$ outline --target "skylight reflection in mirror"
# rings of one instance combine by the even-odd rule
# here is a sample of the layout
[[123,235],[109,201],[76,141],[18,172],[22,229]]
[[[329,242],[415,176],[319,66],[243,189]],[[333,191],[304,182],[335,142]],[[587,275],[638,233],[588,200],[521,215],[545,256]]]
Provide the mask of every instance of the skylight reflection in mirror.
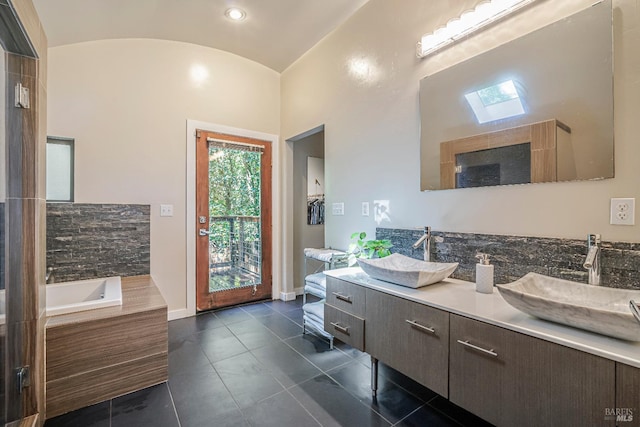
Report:
[[480,124],[521,115],[525,113],[524,106],[514,83],[512,79],[492,85],[476,91],[465,94],[466,99],[472,109],[477,120]]

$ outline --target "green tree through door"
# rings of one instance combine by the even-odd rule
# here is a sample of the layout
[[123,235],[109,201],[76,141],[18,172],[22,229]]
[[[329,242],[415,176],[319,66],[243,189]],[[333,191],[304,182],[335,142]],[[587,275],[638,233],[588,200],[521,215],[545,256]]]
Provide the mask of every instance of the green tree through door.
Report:
[[234,145],[213,143],[209,144],[209,200],[210,234],[209,238],[211,259],[210,272],[210,290],[213,291],[253,285],[260,282],[260,267],[261,251],[260,220],[261,204],[260,183],[261,152],[251,148]]

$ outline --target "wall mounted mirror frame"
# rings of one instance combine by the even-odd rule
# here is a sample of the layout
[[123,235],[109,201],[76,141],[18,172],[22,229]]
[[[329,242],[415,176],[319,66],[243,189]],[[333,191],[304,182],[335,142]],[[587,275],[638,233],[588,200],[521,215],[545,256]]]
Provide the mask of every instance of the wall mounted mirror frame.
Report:
[[[525,183],[603,179],[614,177],[613,138],[613,29],[611,0],[607,0],[425,78],[420,83],[421,145],[421,190],[432,190]],[[510,168],[504,166],[504,159],[514,156],[495,148],[530,142],[530,176],[516,179],[505,175]],[[534,128],[542,123],[556,123],[546,129],[558,138],[545,138],[542,148],[539,141],[520,141],[523,132]],[[450,150],[455,146],[459,153],[477,153],[474,160],[456,161],[463,158]],[[518,100],[522,107],[508,111]],[[511,91],[501,88],[510,81]]]

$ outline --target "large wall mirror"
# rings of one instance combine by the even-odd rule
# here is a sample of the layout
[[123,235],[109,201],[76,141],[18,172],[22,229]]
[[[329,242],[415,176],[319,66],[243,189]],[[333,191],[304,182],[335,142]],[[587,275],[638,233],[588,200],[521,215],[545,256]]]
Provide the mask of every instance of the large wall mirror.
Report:
[[528,183],[602,179],[614,177],[613,134],[613,57],[611,0],[606,0],[589,8],[421,80],[420,86],[421,142],[421,190],[432,190]]
[[307,225],[323,225],[325,221],[325,205],[324,182],[324,159],[310,156],[307,159]]

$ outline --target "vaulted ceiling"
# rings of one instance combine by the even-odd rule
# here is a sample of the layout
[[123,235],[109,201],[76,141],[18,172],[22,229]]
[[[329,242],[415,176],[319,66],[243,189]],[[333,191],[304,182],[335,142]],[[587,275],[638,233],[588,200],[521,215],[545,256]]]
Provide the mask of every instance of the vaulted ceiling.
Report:
[[[149,38],[171,40],[192,43],[227,51],[247,58],[281,72],[333,30],[345,21],[369,0],[40,0],[33,0],[48,38],[50,47],[104,39],[131,38]],[[231,7],[239,7],[247,13],[244,21],[234,22],[225,16],[225,11]]]

